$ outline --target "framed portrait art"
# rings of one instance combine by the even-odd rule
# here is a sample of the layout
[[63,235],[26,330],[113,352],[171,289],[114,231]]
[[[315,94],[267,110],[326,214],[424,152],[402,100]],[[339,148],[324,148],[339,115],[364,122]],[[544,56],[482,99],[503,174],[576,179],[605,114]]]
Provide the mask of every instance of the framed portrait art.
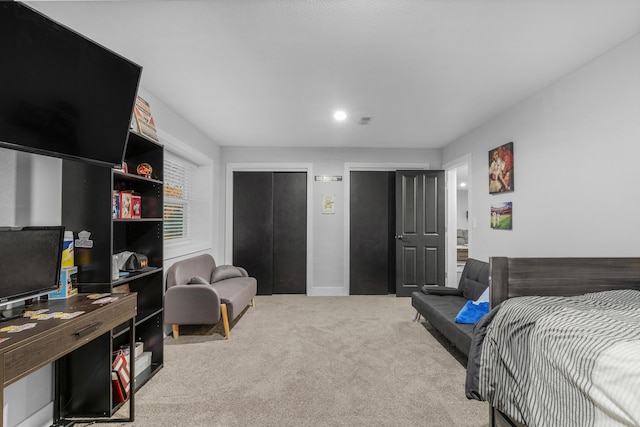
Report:
[[514,191],[514,168],[513,141],[488,151],[489,152],[489,193],[492,194]]

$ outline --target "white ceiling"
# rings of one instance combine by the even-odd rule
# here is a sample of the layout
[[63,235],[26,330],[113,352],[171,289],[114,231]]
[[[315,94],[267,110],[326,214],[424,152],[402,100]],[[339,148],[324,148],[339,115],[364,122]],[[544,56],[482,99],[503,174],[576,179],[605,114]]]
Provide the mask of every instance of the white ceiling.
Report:
[[[640,33],[640,0],[258,0],[184,1],[29,1],[34,8],[143,66],[142,86],[221,146],[398,147],[441,148],[636,34]],[[344,108],[350,117],[341,124],[331,117],[335,108]],[[362,116],[371,117],[370,125],[359,125]]]

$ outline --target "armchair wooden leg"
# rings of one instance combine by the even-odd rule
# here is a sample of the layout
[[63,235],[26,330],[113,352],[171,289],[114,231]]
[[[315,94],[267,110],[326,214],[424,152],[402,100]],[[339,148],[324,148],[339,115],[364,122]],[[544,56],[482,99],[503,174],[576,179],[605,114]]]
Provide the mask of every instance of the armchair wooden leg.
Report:
[[255,307],[255,302],[253,297],[251,301],[251,306],[254,307]]
[[177,324],[173,324],[172,327],[173,337],[174,339],[178,339],[179,337],[179,325]]
[[227,309],[227,305],[225,303],[221,304],[221,313],[224,327],[225,335],[226,339],[230,339],[229,322]]

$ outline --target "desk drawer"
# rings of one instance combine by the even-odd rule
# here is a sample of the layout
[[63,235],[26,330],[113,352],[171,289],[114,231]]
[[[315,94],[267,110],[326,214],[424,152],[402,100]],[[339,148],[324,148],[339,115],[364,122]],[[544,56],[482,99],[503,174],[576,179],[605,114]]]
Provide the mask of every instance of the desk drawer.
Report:
[[60,322],[60,327],[56,327],[36,338],[15,349],[4,354],[4,365],[5,373],[4,382],[6,386],[48,364],[101,335],[108,332],[118,325],[135,316],[136,310],[136,301],[134,297],[125,301],[110,304],[97,311],[88,313],[70,320],[52,319],[38,322]]

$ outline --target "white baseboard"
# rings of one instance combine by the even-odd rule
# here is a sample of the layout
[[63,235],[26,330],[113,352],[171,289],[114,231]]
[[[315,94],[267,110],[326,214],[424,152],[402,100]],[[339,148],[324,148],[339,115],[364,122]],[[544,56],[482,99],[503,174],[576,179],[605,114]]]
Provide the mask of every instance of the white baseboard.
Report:
[[313,287],[307,290],[307,295],[310,296],[349,296],[349,290],[343,287]]

